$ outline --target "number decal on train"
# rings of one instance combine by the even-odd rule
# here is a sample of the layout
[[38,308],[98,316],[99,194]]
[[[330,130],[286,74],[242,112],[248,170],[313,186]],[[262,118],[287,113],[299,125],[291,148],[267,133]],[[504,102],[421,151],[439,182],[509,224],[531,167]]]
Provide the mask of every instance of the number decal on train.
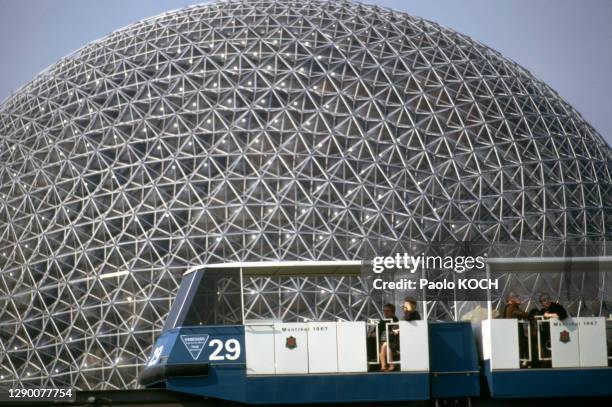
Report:
[[[224,342],[219,339],[214,339],[210,341],[209,346],[214,347],[213,352],[209,355],[209,360],[213,361],[230,360],[237,360],[240,356],[241,351],[240,342],[236,339],[231,338]],[[224,354],[220,354],[224,351],[222,350],[226,350]]]

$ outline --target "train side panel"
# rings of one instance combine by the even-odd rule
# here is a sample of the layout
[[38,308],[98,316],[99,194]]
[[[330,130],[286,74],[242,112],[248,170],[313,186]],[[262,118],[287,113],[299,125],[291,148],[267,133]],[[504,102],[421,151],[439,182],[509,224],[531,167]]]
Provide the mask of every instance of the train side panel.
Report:
[[430,371],[431,375],[431,398],[450,398],[479,396],[480,392],[478,356],[470,322],[429,322]]
[[[285,404],[327,402],[363,402],[425,400],[429,398],[429,371],[400,371],[391,373],[367,372],[367,366],[354,368],[358,372],[308,373],[292,374],[284,374],[288,361],[284,360],[283,368],[273,374],[258,355],[255,359],[245,354],[245,350],[257,351],[257,347],[248,346],[244,326],[204,326],[200,327],[176,328],[164,333],[157,341],[145,371],[145,385],[164,383],[166,388],[170,390],[208,397],[254,404]],[[297,334],[306,324],[283,324],[271,330],[260,330],[259,333],[277,335],[273,339],[288,354],[300,347],[307,349],[306,336]],[[351,341],[365,341],[365,324],[363,324],[363,335],[350,338]],[[150,381],[152,370],[158,370],[157,382]],[[249,359],[256,364],[257,369],[247,369]],[[269,343],[269,338],[258,337],[262,344]],[[314,324],[321,329],[330,324]],[[344,344],[333,343],[328,345],[339,346],[341,350]],[[275,360],[268,360],[268,364],[276,366]],[[344,332],[346,326],[342,325],[340,332]],[[329,366],[338,368],[336,363]],[[309,348],[317,348],[316,343]],[[248,370],[256,374],[247,374]],[[408,336],[409,331],[402,331]]]
[[[552,319],[539,322],[548,326],[549,337],[544,340],[546,350],[534,340],[532,332],[519,331],[518,320],[512,319],[483,320],[477,335],[481,343],[484,373],[487,379],[490,395],[495,398],[564,397],[605,396],[612,395],[612,369],[609,365],[606,344],[606,321],[604,317],[570,318],[563,321]],[[543,357],[531,357],[532,361],[540,364],[531,368],[519,367],[519,339],[523,340],[524,347],[532,343],[531,355],[542,353]]]

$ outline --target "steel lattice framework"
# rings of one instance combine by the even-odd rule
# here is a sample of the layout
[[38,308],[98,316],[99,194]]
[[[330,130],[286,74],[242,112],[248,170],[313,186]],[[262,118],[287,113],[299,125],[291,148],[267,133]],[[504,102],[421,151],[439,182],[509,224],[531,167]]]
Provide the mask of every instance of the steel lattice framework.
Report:
[[[516,64],[467,37],[427,21],[387,9],[338,1],[259,0],[208,4],[183,9],[133,24],[85,47],[58,62],[0,105],[0,382],[6,385],[32,383],[83,388],[122,388],[135,386],[135,376],[166,316],[182,272],[193,265],[234,261],[358,259],[382,246],[414,241],[542,241],[550,239],[609,240],[612,228],[611,150],[597,133],[553,91]],[[349,281],[296,281],[249,281],[250,287],[266,283],[290,297],[303,294],[294,286],[339,297],[354,289],[368,298],[367,287]],[[323,301],[309,316],[355,316]],[[267,313],[252,299],[254,316]],[[375,307],[359,311],[369,315],[378,311]],[[272,309],[292,300],[283,297]],[[443,303],[438,314],[449,312]]]

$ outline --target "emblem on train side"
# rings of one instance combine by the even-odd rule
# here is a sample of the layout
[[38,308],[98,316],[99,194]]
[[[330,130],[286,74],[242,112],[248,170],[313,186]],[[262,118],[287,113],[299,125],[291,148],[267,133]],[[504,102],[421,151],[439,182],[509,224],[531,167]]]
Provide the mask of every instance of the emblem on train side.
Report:
[[570,340],[570,333],[566,330],[564,330],[560,332],[560,336],[559,338],[560,342],[565,343],[569,342]]
[[295,337],[291,336],[290,336],[286,338],[286,348],[290,349],[294,349],[297,348],[297,341]]
[[180,338],[193,360],[197,360],[203,350],[205,345],[209,338],[209,334],[198,334],[196,335],[180,335]]

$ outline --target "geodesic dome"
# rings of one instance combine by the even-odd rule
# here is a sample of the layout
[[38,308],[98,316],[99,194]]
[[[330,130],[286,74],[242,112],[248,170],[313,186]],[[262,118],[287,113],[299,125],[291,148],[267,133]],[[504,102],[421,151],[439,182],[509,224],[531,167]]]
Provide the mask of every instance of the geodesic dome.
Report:
[[[164,321],[182,272],[192,265],[233,261],[356,259],[379,244],[416,241],[544,241],[548,239],[602,240],[611,237],[611,151],[601,137],[552,90],[500,54],[458,33],[404,13],[347,2],[259,0],[198,5],[139,22],[88,45],[49,68],[0,106],[0,383],[39,383],[92,388],[129,388]],[[361,288],[339,285],[333,295]],[[303,289],[319,289],[318,283],[304,283]]]

